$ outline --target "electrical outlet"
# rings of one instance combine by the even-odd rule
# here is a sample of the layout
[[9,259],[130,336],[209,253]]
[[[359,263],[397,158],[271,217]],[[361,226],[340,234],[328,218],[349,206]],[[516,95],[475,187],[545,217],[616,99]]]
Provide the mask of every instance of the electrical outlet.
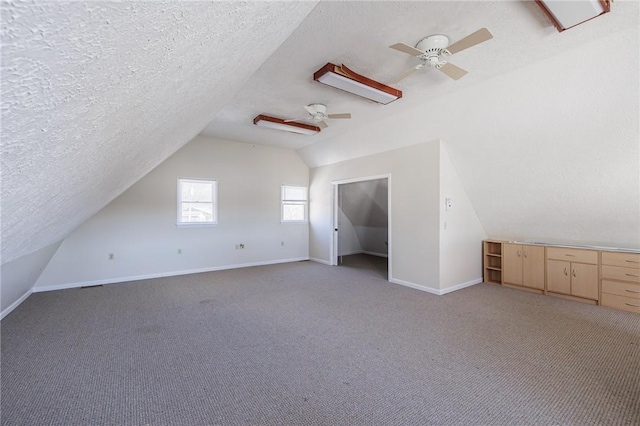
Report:
[[115,259],[114,258],[114,254],[113,253],[109,253],[108,255],[108,259],[111,260]]
[[243,243],[239,243],[241,244],[238,244],[234,247],[237,249],[244,249],[245,247]]
[[284,241],[281,241],[281,246],[284,246],[285,245]]
[[178,254],[182,254],[182,249],[180,248],[178,248],[178,252],[177,250]]
[[244,249],[245,247],[243,243],[240,244],[240,249]]

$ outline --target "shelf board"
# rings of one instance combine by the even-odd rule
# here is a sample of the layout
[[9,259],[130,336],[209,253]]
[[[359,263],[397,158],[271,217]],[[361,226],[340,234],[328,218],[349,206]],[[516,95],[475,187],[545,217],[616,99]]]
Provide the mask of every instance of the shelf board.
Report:
[[501,271],[501,268],[497,267],[486,266],[485,269],[497,271]]
[[501,254],[491,253],[484,253],[488,256],[498,257],[502,257]]

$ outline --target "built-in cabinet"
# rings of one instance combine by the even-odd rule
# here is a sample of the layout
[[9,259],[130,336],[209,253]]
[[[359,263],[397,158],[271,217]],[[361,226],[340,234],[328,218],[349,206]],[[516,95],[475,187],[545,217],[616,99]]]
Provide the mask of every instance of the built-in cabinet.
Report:
[[640,253],[634,250],[625,251],[618,249],[604,250],[597,248],[568,247],[559,245],[530,244],[497,240],[485,240],[483,244],[483,269],[484,281],[565,298],[607,306],[632,312],[640,313]]
[[547,292],[576,297],[594,301],[598,301],[599,297],[598,284],[598,251],[558,247],[547,247],[546,251],[547,271]]
[[632,253],[618,253],[602,252],[601,265],[601,305],[633,312],[640,313],[640,254]]
[[545,287],[545,268],[544,261],[545,246],[516,244],[512,243],[503,243],[503,284],[508,284],[543,291]]

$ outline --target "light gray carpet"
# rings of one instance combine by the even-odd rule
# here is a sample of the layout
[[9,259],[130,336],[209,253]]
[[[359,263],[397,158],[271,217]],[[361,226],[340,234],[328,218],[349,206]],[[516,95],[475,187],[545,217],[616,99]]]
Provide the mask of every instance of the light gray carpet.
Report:
[[481,284],[440,297],[386,282],[377,268],[328,267],[310,261],[53,292],[34,294],[2,321],[1,425],[404,425],[514,425],[519,424],[640,425],[640,316],[486,284]]

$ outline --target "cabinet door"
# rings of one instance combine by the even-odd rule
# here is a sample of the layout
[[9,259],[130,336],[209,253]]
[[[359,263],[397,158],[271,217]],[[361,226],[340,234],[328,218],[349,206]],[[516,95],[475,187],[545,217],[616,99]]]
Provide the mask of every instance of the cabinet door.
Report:
[[503,279],[505,283],[518,285],[522,285],[522,245],[506,243],[503,246]]
[[547,290],[552,292],[566,294],[571,294],[571,266],[570,262],[555,260],[547,260]]
[[545,252],[543,246],[530,246],[524,245],[522,253],[523,257],[523,285],[527,287],[543,290],[545,281],[544,272],[545,271],[544,264]]
[[571,263],[571,294],[575,296],[589,299],[598,300],[598,274],[597,265],[575,263]]

